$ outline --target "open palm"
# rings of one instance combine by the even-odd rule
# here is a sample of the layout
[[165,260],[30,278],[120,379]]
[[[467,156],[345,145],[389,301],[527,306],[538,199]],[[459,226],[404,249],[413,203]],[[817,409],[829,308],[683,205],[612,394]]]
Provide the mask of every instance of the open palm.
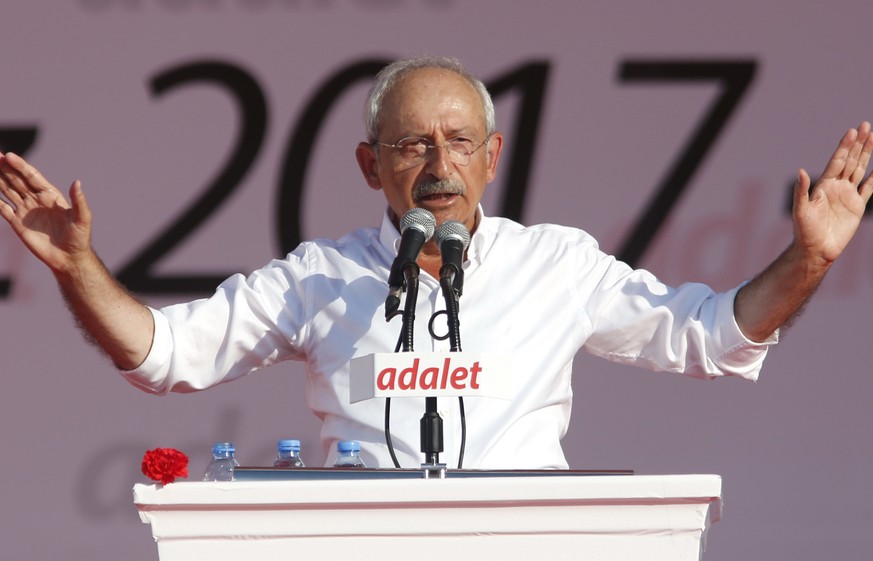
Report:
[[21,158],[13,154],[0,155],[0,191],[7,201],[0,200],[0,213],[32,253],[54,270],[65,270],[73,259],[90,250],[91,216],[79,182],[74,182],[69,191],[72,204],[65,199],[64,195]]
[[873,148],[873,138],[870,122],[864,122],[856,129],[849,130],[843,137],[815,186],[810,190],[810,178],[805,170],[800,170],[794,196],[794,221],[795,239],[808,253],[828,262],[835,260],[842,252],[858,228],[867,204],[873,194],[873,176],[864,181]]

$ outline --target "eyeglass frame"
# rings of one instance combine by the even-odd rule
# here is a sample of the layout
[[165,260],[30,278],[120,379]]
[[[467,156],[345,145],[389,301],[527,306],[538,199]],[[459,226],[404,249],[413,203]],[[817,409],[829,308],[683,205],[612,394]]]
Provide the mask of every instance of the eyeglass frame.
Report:
[[[424,141],[425,152],[419,157],[420,161],[411,162],[410,167],[427,161],[428,150],[433,150],[439,148],[444,148],[448,153],[451,160],[458,165],[465,166],[469,165],[472,160],[472,156],[484,146],[488,144],[494,133],[489,133],[484,140],[469,152],[465,153],[459,153],[449,148],[451,143],[461,137],[456,137],[448,140],[442,144],[433,144],[431,140],[425,137],[414,136],[404,137],[400,139],[394,144],[390,144],[378,141],[374,141],[369,144],[376,150],[380,147],[391,148],[395,150],[400,150],[406,147],[401,145],[404,141],[415,140]],[[457,157],[465,157],[467,161],[463,163],[453,159],[453,155]],[[432,151],[431,154],[436,153]]]

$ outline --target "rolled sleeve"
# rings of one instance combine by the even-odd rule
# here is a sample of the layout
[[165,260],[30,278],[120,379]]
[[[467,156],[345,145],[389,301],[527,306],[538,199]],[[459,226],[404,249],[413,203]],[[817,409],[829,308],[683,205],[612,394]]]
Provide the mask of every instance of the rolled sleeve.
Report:
[[737,292],[747,283],[739,286],[728,292],[719,295],[715,316],[712,325],[713,338],[717,341],[715,347],[723,350],[716,360],[723,371],[749,380],[756,381],[770,346],[779,343],[779,330],[776,331],[763,342],[755,342],[745,336],[737,323],[734,311],[734,304]]
[[132,385],[147,392],[161,395],[166,394],[170,388],[168,381],[169,364],[173,349],[173,342],[169,322],[163,313],[156,309],[149,307],[154,321],[154,333],[151,347],[144,361],[137,368],[130,370],[119,370],[120,374]]

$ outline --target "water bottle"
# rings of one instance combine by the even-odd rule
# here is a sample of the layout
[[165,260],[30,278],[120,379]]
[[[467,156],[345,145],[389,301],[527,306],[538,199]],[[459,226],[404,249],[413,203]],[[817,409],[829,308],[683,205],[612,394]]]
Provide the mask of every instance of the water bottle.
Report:
[[277,440],[277,457],[273,465],[278,468],[294,468],[305,467],[300,454],[301,445],[299,440]]
[[235,458],[235,449],[233,443],[229,442],[219,442],[214,445],[212,449],[212,459],[207,467],[202,481],[230,481],[234,480],[234,469],[240,465]]
[[337,445],[337,449],[338,457],[332,466],[339,468],[361,468],[365,467],[364,463],[360,455],[360,443],[356,441],[340,441]]

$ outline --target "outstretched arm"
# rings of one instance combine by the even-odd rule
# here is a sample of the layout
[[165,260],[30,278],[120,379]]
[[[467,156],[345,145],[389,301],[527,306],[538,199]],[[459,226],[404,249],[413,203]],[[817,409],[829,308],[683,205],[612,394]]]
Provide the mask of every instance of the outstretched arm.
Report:
[[864,122],[856,129],[851,129],[844,135],[817,183],[810,189],[811,182],[807,171],[800,169],[794,191],[793,208],[794,239],[787,249],[760,274],[738,292],[735,302],[735,314],[739,327],[748,338],[762,342],[778,329],[791,321],[814,292],[833,262],[843,251],[857,230],[867,203],[873,194],[873,176],[864,179],[873,149],[873,138],[870,122]]
[[151,313],[113,278],[91,247],[91,213],[79,182],[74,182],[69,190],[70,201],[26,161],[14,154],[0,154],[0,192],[6,200],[0,199],[0,214],[29,250],[49,267],[55,276],[68,305],[88,338],[102,348],[118,367],[128,369],[138,366],[147,355],[151,345],[154,327]]

